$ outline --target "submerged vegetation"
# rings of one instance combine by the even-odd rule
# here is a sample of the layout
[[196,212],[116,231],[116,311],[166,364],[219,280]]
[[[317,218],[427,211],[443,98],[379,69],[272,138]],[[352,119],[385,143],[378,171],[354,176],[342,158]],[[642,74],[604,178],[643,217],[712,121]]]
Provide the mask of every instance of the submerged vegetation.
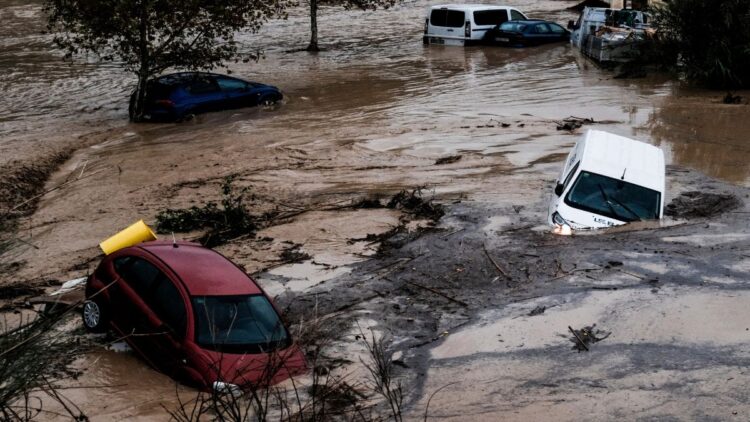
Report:
[[[283,220],[285,215],[272,212],[261,214],[252,214],[247,205],[248,187],[237,189],[233,184],[233,178],[227,177],[221,185],[222,198],[219,203],[210,201],[203,205],[180,209],[165,209],[156,214],[156,230],[160,233],[183,233],[201,230],[205,232],[196,240],[205,246],[212,247],[223,244],[241,236],[254,236],[256,232],[276,220]],[[332,208],[322,207],[317,210],[328,210],[382,208],[398,210],[413,218],[430,220],[436,223],[446,213],[443,205],[434,202],[433,198],[425,198],[422,193],[424,188],[416,188],[411,190],[403,190],[395,194],[384,205],[379,198],[365,198],[351,204]],[[311,209],[300,209],[295,214],[316,210]],[[292,256],[281,257],[286,260]],[[291,260],[299,260],[298,256]]]
[[158,213],[156,217],[156,230],[161,233],[180,232],[187,232],[206,229],[206,233],[200,237],[199,241],[206,246],[210,247],[224,243],[230,239],[244,235],[252,235],[259,228],[258,217],[251,215],[244,202],[248,188],[243,188],[238,191],[232,186],[233,178],[226,178],[221,187],[223,197],[220,204],[209,202],[201,207],[195,206],[185,209],[167,209]]
[[[0,420],[11,421],[47,420],[53,416],[64,417],[71,420],[82,421],[88,420],[85,414],[71,401],[62,394],[55,381],[64,378],[77,375],[68,368],[68,364],[84,350],[79,337],[72,335],[59,327],[73,314],[69,312],[64,312],[58,316],[38,316],[22,320],[17,324],[11,324],[6,317],[0,328]],[[50,406],[61,410],[51,411]]]
[[659,40],[656,46],[657,56],[668,65],[674,67],[689,80],[714,88],[733,89],[750,87],[750,3],[745,0],[665,0],[664,4],[656,7],[654,25],[659,35]]

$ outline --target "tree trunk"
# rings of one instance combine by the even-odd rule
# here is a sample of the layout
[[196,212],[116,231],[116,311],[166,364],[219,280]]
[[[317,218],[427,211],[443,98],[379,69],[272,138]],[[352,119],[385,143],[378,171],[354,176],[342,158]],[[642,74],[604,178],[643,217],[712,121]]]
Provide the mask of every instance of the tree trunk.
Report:
[[148,77],[148,71],[141,65],[141,69],[138,73],[138,80],[136,90],[130,100],[129,116],[131,121],[135,122],[142,121],[145,109],[146,89]]
[[310,0],[310,23],[311,35],[310,42],[306,50],[315,52],[319,51],[318,40],[317,16],[318,6],[317,0]]
[[131,121],[137,122],[143,120],[145,105],[147,82],[150,75],[149,71],[150,59],[148,48],[148,21],[147,8],[142,4],[139,26],[139,47],[140,65],[137,74],[138,80],[136,90],[130,100],[129,115]]

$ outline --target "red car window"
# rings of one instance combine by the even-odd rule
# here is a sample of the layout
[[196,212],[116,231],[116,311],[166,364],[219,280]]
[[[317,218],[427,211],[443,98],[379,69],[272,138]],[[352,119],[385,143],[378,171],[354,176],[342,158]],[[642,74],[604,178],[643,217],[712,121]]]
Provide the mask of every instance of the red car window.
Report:
[[117,272],[133,289],[139,296],[145,300],[152,288],[155,280],[160,271],[154,265],[143,259],[130,256],[125,256],[114,259],[114,266]]
[[181,338],[185,336],[186,322],[186,310],[184,301],[178,289],[166,275],[152,264],[144,259],[130,256],[125,256],[114,260],[115,269],[162,322],[166,324]]
[[179,338],[183,338],[185,334],[187,313],[183,298],[176,286],[161,272],[155,283],[153,293],[144,299],[146,302],[163,323],[172,328]]

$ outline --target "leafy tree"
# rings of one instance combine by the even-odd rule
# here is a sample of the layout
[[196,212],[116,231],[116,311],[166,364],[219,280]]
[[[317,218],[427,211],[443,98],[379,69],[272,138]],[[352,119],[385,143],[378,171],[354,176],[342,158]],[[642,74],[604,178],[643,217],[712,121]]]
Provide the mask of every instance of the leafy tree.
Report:
[[[268,18],[279,16],[286,17],[285,9],[291,4],[290,0],[45,0],[45,7],[48,17],[48,29],[56,32],[55,43],[66,51],[67,59],[78,53],[92,53],[102,60],[122,63],[126,70],[135,73],[138,79],[132,106],[131,120],[139,120],[142,116],[148,78],[172,68],[189,70],[210,69],[219,66],[230,60],[237,60],[240,56],[234,35],[237,30],[248,29],[255,33]],[[244,59],[257,58],[257,54],[247,54]]]
[[348,10],[352,9],[369,10],[376,10],[379,8],[387,9],[395,5],[398,0],[308,0],[310,9],[310,23],[311,35],[310,42],[307,48],[308,51],[319,51],[318,40],[318,33],[317,18],[319,6],[340,6]]
[[654,24],[658,32],[657,54],[678,67],[688,79],[716,88],[735,88],[750,87],[750,3],[746,0],[666,0],[663,4],[655,8],[655,19]]

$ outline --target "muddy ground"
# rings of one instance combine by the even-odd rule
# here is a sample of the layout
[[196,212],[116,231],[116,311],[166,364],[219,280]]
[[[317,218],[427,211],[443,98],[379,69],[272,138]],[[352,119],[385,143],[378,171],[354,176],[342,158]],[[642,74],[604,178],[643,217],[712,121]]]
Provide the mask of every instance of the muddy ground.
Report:
[[[748,213],[750,107],[722,104],[723,94],[684,86],[663,74],[625,81],[591,64],[565,44],[524,50],[423,48],[420,37],[424,2],[408,3],[378,14],[325,9],[321,24],[326,51],[316,55],[291,51],[306,43],[304,10],[294,11],[288,21],[270,23],[259,36],[242,35],[249,46],[265,48],[267,58],[256,64],[232,66],[235,75],[279,85],[287,98],[279,107],[208,114],[184,124],[127,124],[125,99],[132,79],[113,66],[84,61],[62,66],[46,35],[39,35],[41,17],[38,3],[9,2],[0,8],[3,17],[0,85],[5,95],[0,112],[0,164],[6,193],[0,201],[6,209],[49,190],[20,210],[15,231],[3,233],[0,280],[13,307],[28,297],[90,272],[100,259],[97,243],[141,217],[152,225],[160,210],[198,205],[220,198],[220,184],[231,175],[237,187],[247,187],[251,212],[279,215],[253,236],[237,238],[216,249],[245,267],[293,316],[316,311],[352,328],[329,353],[346,363],[335,370],[361,377],[355,323],[385,336],[399,363],[397,374],[406,387],[405,410],[410,420],[423,418],[430,396],[429,418],[455,420],[591,420],[614,419],[747,420],[747,345],[750,340],[747,305],[750,244]],[[595,119],[596,127],[662,146],[669,162],[667,202],[689,190],[733,194],[741,204],[711,217],[692,217],[569,237],[553,236],[544,224],[547,201],[564,156],[583,131],[557,131],[558,122],[571,115]],[[102,347],[74,363],[83,372],[67,393],[93,420],[124,419],[161,420],[176,403],[174,382],[147,367],[129,351]],[[345,206],[370,197],[385,201],[400,190],[424,186],[423,194],[446,208],[437,225],[388,208],[351,209]],[[535,16],[564,22],[572,16],[562,8],[570,1],[510,2]],[[594,324],[610,336],[578,353],[569,330]],[[381,244],[372,237],[401,226],[405,228]],[[291,249],[310,255],[301,262],[285,263]],[[201,233],[176,233],[177,238],[193,239]]]

